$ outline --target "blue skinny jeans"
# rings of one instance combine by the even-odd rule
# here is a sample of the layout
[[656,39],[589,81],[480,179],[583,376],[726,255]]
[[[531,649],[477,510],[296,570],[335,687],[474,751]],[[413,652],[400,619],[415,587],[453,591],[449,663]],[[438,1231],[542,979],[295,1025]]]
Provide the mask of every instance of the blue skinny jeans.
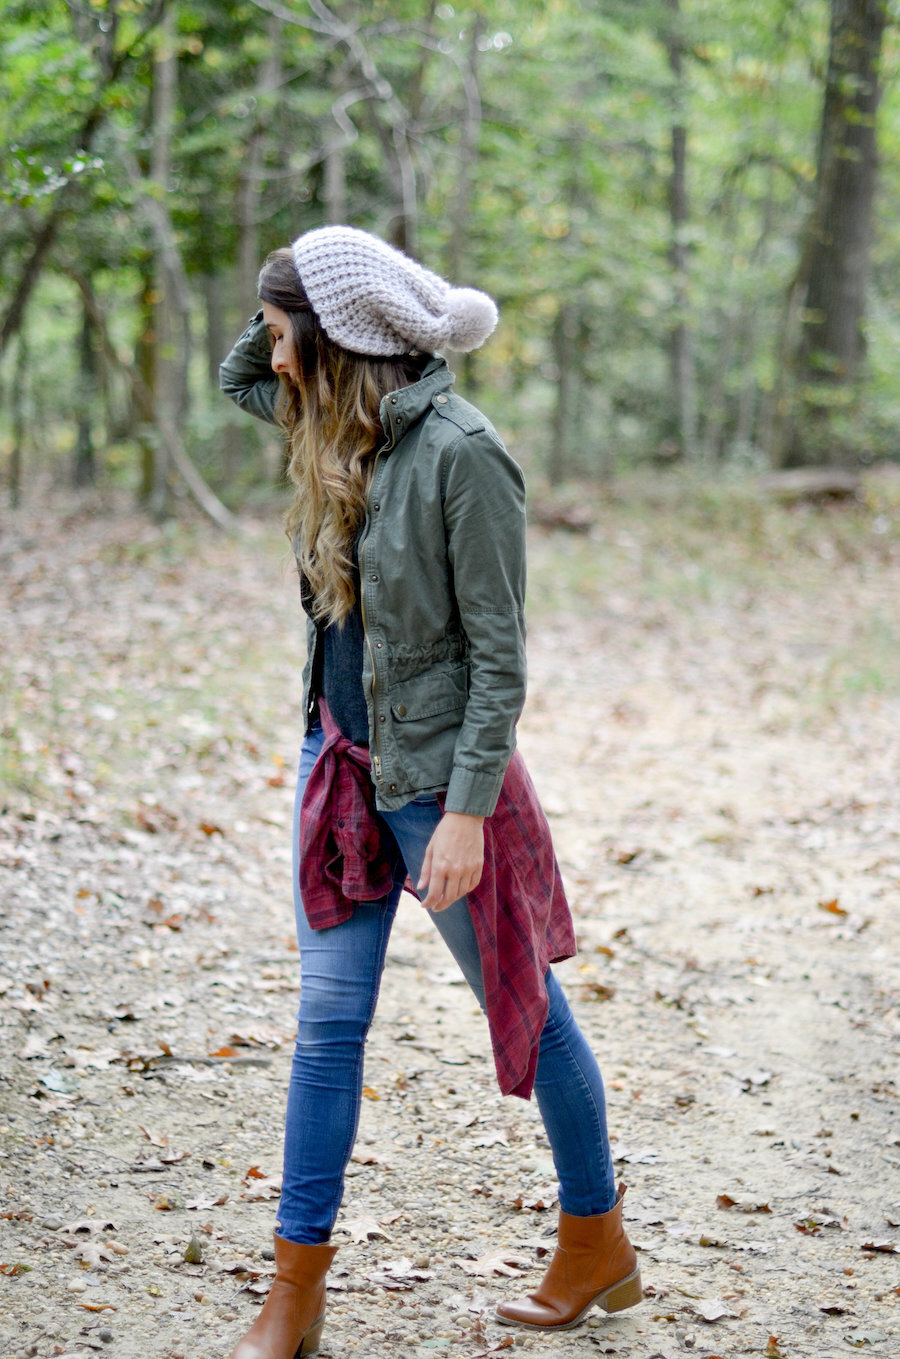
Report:
[[[301,991],[297,1034],[287,1102],[283,1185],[277,1224],[278,1235],[297,1243],[316,1244],[328,1241],[341,1204],[345,1172],[356,1138],[361,1104],[365,1039],[374,1016],[389,937],[406,872],[417,882],[426,847],[442,813],[433,797],[418,798],[398,812],[380,814],[397,860],[394,891],[381,902],[358,904],[351,918],[336,927],[314,931],[309,927],[298,891],[299,810],[305,784],[324,739],[321,727],[305,738],[301,753],[294,818],[294,894],[301,967]],[[615,1205],[616,1191],[607,1132],[604,1089],[598,1063],[576,1023],[560,985],[549,969],[545,981],[551,1006],[540,1044],[534,1089],[559,1181],[559,1200],[563,1211],[576,1216],[603,1214]],[[428,912],[483,1009],[484,1000],[478,944],[465,897],[441,912]]]

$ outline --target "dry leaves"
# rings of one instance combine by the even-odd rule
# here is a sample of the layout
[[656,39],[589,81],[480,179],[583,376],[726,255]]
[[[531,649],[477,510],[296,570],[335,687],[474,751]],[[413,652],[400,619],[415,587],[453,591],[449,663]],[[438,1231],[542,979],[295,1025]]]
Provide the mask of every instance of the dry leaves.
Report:
[[508,1251],[497,1251],[474,1260],[456,1257],[453,1262],[471,1276],[484,1278],[496,1276],[507,1277],[517,1277],[532,1268],[532,1261]]
[[242,1193],[241,1198],[250,1202],[266,1201],[280,1197],[282,1182],[282,1175],[269,1176],[257,1166],[251,1166],[247,1172],[242,1182],[247,1188],[246,1192]]
[[734,1210],[744,1213],[757,1213],[770,1214],[772,1210],[768,1203],[752,1199],[735,1199],[726,1193],[722,1193],[716,1197],[717,1206],[724,1210]]
[[374,1218],[368,1217],[361,1217],[341,1224],[344,1230],[350,1234],[351,1241],[358,1244],[371,1239],[380,1238],[391,1240],[390,1236]]
[[411,1289],[415,1283],[429,1280],[433,1277],[431,1271],[419,1268],[407,1256],[395,1260],[383,1262],[375,1272],[366,1275],[370,1282],[388,1290],[403,1291]]

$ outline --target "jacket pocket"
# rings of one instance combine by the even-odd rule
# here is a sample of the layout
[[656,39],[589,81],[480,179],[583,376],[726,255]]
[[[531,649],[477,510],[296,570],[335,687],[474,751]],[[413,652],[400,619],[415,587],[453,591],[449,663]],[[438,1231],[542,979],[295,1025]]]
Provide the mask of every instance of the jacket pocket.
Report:
[[468,666],[462,665],[449,669],[431,670],[395,686],[391,694],[391,709],[396,743],[401,765],[413,788],[434,788],[447,783],[452,770],[454,749],[468,699]]

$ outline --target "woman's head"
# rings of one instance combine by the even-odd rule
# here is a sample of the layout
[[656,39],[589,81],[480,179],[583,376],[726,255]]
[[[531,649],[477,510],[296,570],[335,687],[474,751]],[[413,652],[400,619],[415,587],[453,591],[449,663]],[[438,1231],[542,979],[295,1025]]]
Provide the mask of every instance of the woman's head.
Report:
[[278,374],[296,385],[300,384],[303,375],[310,376],[315,370],[318,355],[320,327],[301,284],[289,249],[279,249],[268,257],[259,274],[258,293],[263,305],[263,314],[273,345],[272,367]]
[[353,543],[364,519],[366,498],[374,466],[374,453],[383,437],[380,415],[381,398],[419,378],[422,360],[408,354],[386,359],[355,353],[330,340],[310,305],[288,248],[271,253],[260,271],[258,290],[272,343],[272,366],[283,382],[277,413],[287,437],[287,471],[298,490],[286,523],[300,564],[312,592],[316,614],[327,621],[342,622],[354,604]]

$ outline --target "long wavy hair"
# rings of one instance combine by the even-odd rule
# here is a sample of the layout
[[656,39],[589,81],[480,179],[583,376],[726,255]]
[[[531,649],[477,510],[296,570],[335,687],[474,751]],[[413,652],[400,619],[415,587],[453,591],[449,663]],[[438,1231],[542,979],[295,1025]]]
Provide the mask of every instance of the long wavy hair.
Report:
[[379,359],[354,353],[330,341],[319,323],[300,282],[290,249],[284,248],[269,254],[259,275],[258,296],[287,313],[290,321],[298,381],[283,375],[276,416],[287,437],[287,473],[296,486],[296,496],[284,522],[312,601],[313,616],[321,622],[341,624],[352,610],[356,599],[353,545],[364,520],[377,450],[384,436],[379,413],[382,396],[419,379],[423,357],[407,355]]

